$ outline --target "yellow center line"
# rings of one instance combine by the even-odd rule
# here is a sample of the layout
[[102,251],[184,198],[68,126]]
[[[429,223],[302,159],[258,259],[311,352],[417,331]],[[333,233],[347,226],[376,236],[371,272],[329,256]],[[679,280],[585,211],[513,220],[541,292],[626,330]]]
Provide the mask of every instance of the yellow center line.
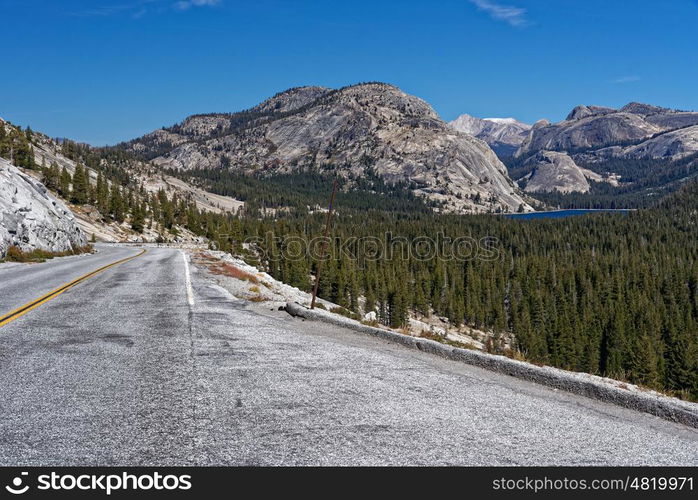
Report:
[[136,258],[144,254],[147,250],[143,249],[139,254],[113,262],[79,277],[74,280],[55,289],[39,298],[32,301],[0,317],[0,327],[1,327],[13,321],[45,303],[55,298],[79,283],[108,269]]

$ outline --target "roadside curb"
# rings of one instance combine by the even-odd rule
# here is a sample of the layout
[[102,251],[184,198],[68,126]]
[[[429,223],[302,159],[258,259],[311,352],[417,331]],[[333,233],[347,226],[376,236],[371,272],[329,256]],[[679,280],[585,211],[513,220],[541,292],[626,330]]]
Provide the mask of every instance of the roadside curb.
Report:
[[600,377],[596,381],[579,375],[585,375],[550,367],[543,367],[497,355],[477,351],[454,347],[431,340],[401,334],[391,331],[365,325],[357,321],[317,309],[313,310],[294,302],[288,302],[285,309],[292,316],[329,323],[411,348],[506,375],[529,381],[564,391],[654,415],[661,418],[698,429],[698,406],[651,393],[644,393],[623,389],[606,382]]

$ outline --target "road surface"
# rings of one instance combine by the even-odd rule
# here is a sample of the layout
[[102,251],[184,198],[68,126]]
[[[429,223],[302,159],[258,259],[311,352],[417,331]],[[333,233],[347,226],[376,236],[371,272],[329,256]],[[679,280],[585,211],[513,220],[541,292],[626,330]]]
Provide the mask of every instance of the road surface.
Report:
[[[187,274],[181,250],[151,247],[145,254],[92,277],[0,329],[0,465],[387,465],[574,465],[698,465],[698,431],[651,416],[558,391],[408,349],[325,324],[300,321],[281,312],[236,300],[191,266],[192,302],[187,295]],[[97,255],[66,258],[33,265],[0,264],[0,316],[97,267],[138,253],[139,249],[101,246]]]

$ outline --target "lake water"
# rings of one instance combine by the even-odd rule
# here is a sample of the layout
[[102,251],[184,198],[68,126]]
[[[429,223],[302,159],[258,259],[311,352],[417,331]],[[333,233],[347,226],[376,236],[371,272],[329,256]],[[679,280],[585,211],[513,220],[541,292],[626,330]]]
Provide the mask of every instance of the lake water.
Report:
[[560,218],[598,213],[616,213],[625,214],[634,210],[628,209],[567,209],[563,210],[548,211],[510,214],[506,214],[505,217],[516,219],[522,219],[526,220],[537,219]]

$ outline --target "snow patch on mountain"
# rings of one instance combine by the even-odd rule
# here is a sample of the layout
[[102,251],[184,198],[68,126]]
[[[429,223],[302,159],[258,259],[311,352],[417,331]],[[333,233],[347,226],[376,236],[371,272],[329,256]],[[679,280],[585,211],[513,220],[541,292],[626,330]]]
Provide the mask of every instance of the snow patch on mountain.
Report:
[[499,156],[511,156],[527,137],[532,126],[519,121],[514,118],[486,118],[482,119],[466,114],[463,114],[448,124],[455,129],[485,141]]

